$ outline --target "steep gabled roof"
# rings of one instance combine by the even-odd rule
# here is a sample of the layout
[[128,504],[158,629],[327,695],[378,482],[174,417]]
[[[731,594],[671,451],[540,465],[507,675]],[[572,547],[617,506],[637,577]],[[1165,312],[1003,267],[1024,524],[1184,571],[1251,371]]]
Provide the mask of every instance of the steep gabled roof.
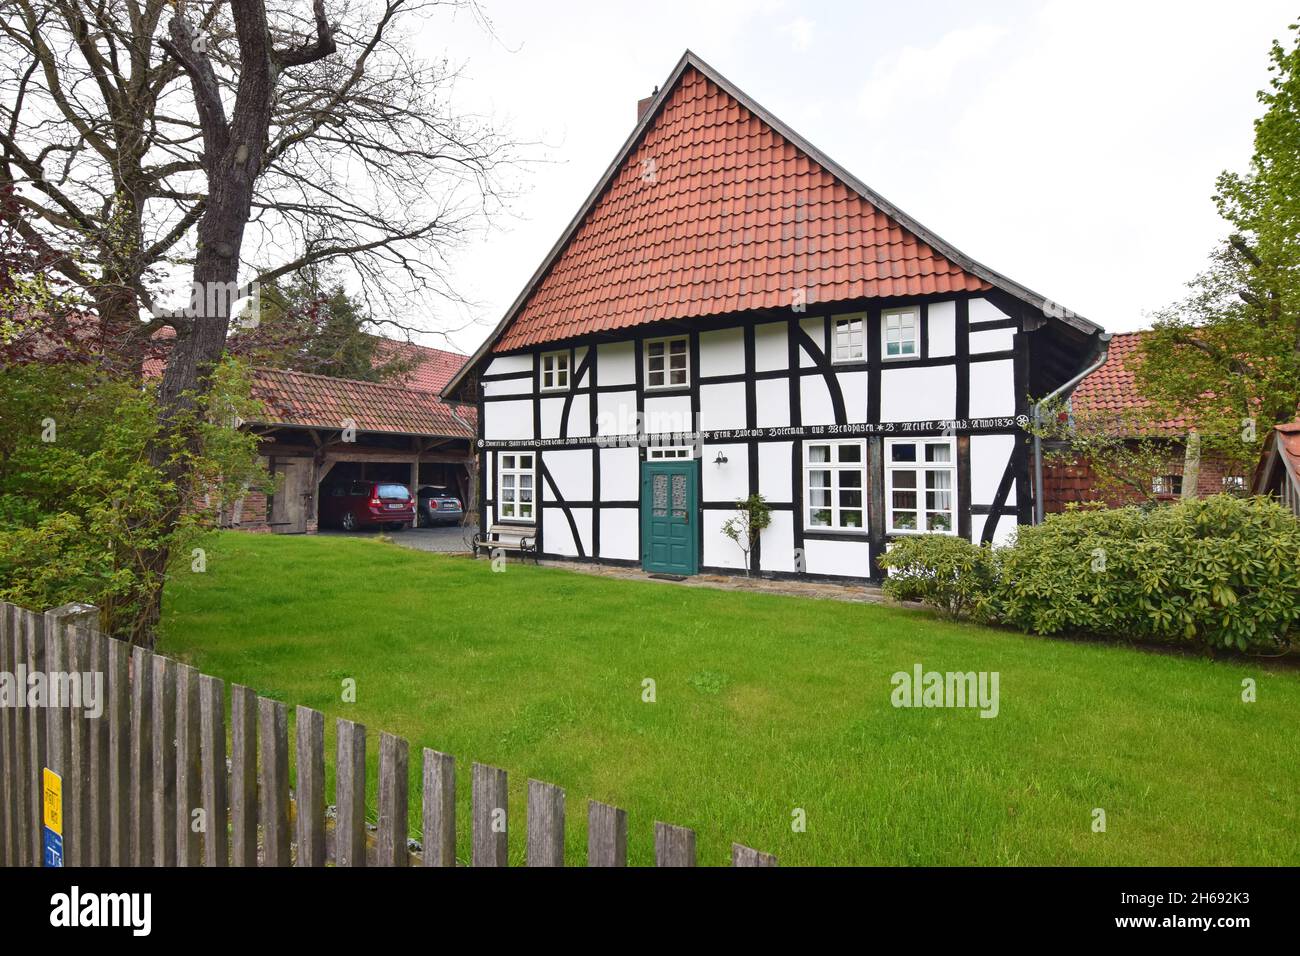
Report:
[[662,320],[701,317],[734,311],[791,306],[793,290],[806,288],[810,305],[859,298],[1000,289],[1088,335],[1101,329],[973,260],[912,219],[814,147],[688,50],[644,113],[610,167],[489,338],[451,380],[445,391],[454,391],[467,370],[487,354]]
[[411,369],[388,380],[393,384],[400,384],[412,389],[438,393],[466,361],[466,356],[459,353],[375,335],[376,341],[375,357],[378,363],[385,363],[397,359],[410,363]]

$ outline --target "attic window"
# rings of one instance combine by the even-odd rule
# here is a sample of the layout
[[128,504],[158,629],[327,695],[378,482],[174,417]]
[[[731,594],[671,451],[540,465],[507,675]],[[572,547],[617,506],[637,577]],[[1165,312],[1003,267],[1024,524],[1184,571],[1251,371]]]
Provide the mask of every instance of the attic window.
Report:
[[834,319],[834,342],[833,361],[837,363],[860,362],[864,359],[863,334],[864,316],[860,314]]
[[646,341],[645,346],[646,379],[645,384],[646,389],[662,389],[688,386],[689,382],[689,365],[688,338],[683,336],[664,339]]
[[918,314],[915,308],[886,310],[882,314],[882,354],[885,359],[898,359],[918,356]]
[[541,356],[541,387],[543,391],[560,390],[566,390],[569,386],[570,353],[566,350],[557,352],[546,353]]

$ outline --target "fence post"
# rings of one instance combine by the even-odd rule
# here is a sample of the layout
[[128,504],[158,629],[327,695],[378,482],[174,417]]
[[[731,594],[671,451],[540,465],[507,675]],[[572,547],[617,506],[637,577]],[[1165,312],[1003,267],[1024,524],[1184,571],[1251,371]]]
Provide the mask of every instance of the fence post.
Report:
[[696,866],[695,835],[693,830],[664,823],[655,822],[655,858],[657,867],[692,867]]
[[530,867],[562,867],[564,863],[565,796],[565,791],[557,786],[530,778],[528,785],[526,865]]
[[107,659],[108,769],[109,865],[121,867],[131,865],[130,832],[130,776],[131,754],[130,719],[130,692],[128,646],[121,641],[105,637],[104,642]]
[[[18,711],[7,698],[0,707],[0,867],[18,866],[20,853],[18,843],[21,830],[17,794],[22,779],[18,775],[15,743],[17,738],[14,714]],[[10,617],[9,605],[0,603],[0,673],[11,673],[15,671],[14,662],[11,658]]]
[[177,809],[175,820],[178,865],[186,867],[200,866],[202,859],[202,845],[200,835],[195,829],[194,812],[198,810],[203,818],[202,833],[208,830],[206,811],[202,806],[200,750],[200,710],[198,672],[195,667],[177,663],[176,737]]
[[204,864],[209,867],[225,867],[228,861],[226,741],[224,715],[224,683],[219,679],[200,674],[199,681],[202,787],[202,797],[206,820],[206,832],[204,838]]
[[[52,680],[47,689],[49,696],[44,716],[47,723],[47,754],[43,755],[42,767],[37,767],[38,775],[45,766],[61,778],[64,798],[64,826],[63,843],[65,864],[71,865],[75,859],[76,843],[72,822],[68,820],[70,765],[68,710],[54,699],[58,691]],[[46,666],[51,675],[67,672],[68,666],[65,626],[53,612],[47,611],[45,617]]]
[[[29,816],[28,831],[31,836],[31,866],[41,866],[43,861],[43,842],[40,836],[43,824],[43,803],[41,770],[45,763],[48,747],[48,726],[43,712],[30,713],[28,718],[27,763],[29,770],[27,803]],[[19,610],[20,625],[25,635],[25,661],[29,673],[43,672],[46,666],[45,635],[45,624],[43,616],[27,610]]]
[[455,762],[452,756],[425,747],[423,754],[423,861],[424,866],[454,867],[456,863],[455,852]]
[[154,865],[162,867],[176,866],[177,859],[176,832],[175,826],[177,799],[176,776],[175,716],[176,710],[176,663],[170,659],[155,655],[153,659],[153,797]]
[[132,651],[131,719],[130,789],[131,793],[130,826],[132,837],[131,856],[133,865],[140,867],[153,865],[153,783],[152,746],[153,732],[152,712],[153,653],[137,645]]
[[98,715],[92,718],[83,714],[83,721],[87,724],[88,748],[90,756],[88,798],[87,802],[90,837],[90,857],[86,862],[96,866],[109,866],[111,861],[111,769],[110,730],[112,707],[112,689],[109,685],[108,663],[110,643],[119,643],[102,634],[93,631],[89,636],[90,667],[98,699],[97,703]]
[[337,866],[362,867],[366,865],[365,817],[366,795],[365,729],[363,725],[339,717],[337,724],[336,800],[335,861]]
[[324,751],[324,716],[319,712],[299,705],[296,709],[296,809],[297,865],[304,867],[323,867],[326,863],[325,836]]
[[774,855],[756,850],[738,843],[732,843],[732,867],[777,867],[777,859]]
[[260,812],[263,835],[263,867],[289,867],[291,854],[289,820],[287,706],[282,702],[260,697],[258,702],[261,751]]
[[472,859],[472,866],[508,866],[508,778],[505,770],[474,762],[472,769]]
[[378,796],[379,808],[377,851],[377,865],[385,867],[399,867],[408,865],[409,853],[407,849],[408,827],[409,752],[407,740],[382,732],[380,737],[379,784]]
[[231,791],[232,854],[231,865],[237,867],[254,867],[258,866],[257,845],[258,796],[257,789],[257,735],[256,694],[249,688],[234,683],[231,688],[231,720],[232,754]]
[[622,867],[627,865],[627,811],[590,799],[588,818],[588,867]]

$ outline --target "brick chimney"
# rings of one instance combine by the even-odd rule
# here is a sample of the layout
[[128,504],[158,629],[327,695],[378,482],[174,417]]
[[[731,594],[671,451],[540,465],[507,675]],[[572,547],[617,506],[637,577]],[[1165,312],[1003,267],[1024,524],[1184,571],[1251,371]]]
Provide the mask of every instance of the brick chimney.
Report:
[[659,93],[657,85],[653,94],[639,100],[637,104],[637,122],[639,123],[644,116],[650,105]]

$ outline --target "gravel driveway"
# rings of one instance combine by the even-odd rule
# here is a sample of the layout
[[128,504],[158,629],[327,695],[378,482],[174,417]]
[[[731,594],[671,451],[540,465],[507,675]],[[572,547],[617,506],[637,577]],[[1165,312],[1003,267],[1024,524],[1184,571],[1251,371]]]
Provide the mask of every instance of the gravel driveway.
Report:
[[[469,541],[477,531],[477,524],[472,524],[464,527],[457,525],[415,528],[397,532],[382,532],[389,535],[396,544],[416,550],[435,552],[468,552],[470,548]],[[378,529],[349,532],[335,529],[325,529],[318,532],[321,536],[371,537],[381,533]]]

